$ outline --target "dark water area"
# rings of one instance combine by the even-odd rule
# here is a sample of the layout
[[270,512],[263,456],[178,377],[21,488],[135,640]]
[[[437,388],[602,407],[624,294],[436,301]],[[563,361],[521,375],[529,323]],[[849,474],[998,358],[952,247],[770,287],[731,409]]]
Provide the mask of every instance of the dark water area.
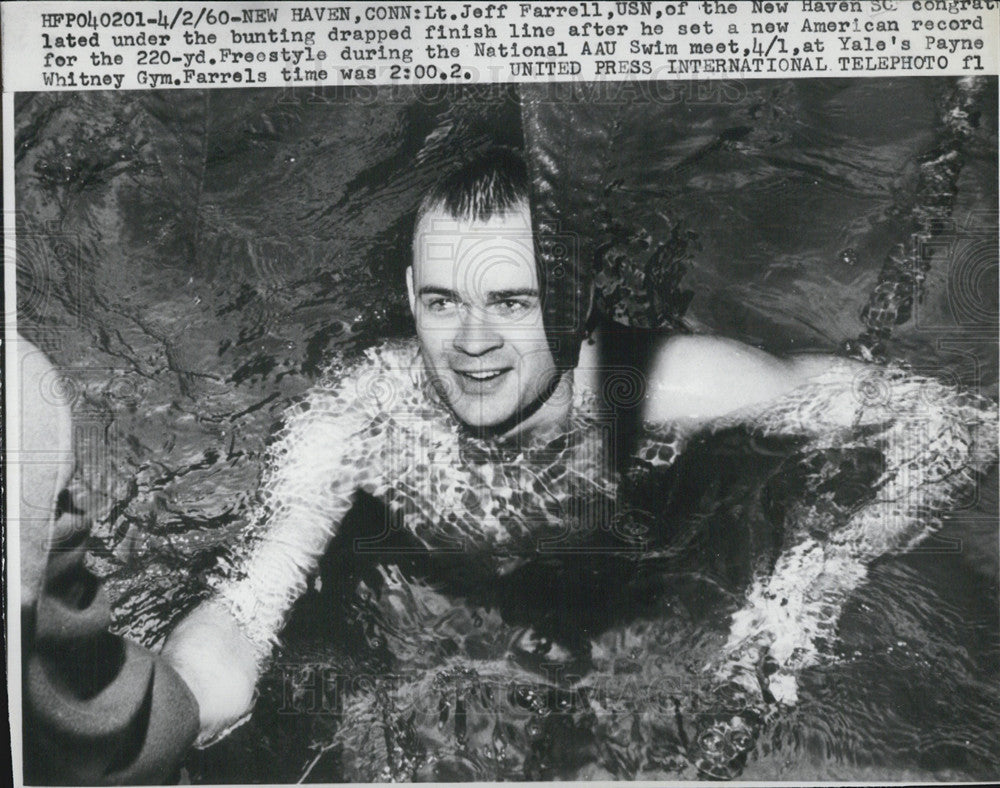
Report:
[[[153,93],[20,94],[15,101],[19,331],[44,349],[66,375],[55,393],[73,401],[79,489],[95,513],[92,561],[109,586],[118,631],[155,647],[179,617],[205,596],[254,501],[267,441],[286,408],[332,363],[334,370],[377,341],[413,334],[403,283],[414,211],[423,192],[462,153],[500,142],[536,153],[536,175],[552,187],[539,207],[597,268],[598,300],[607,313],[633,326],[717,333],[778,352],[837,351],[866,331],[865,310],[884,281],[893,249],[927,226],[927,204],[937,200],[919,298],[884,334],[883,356],[997,399],[997,81],[978,92],[970,132],[957,141],[945,126],[952,80],[900,79],[683,83],[643,86],[468,90],[164,91]],[[189,756],[184,775],[190,782],[604,778],[695,779],[689,746],[706,719],[733,706],[705,676],[752,579],[770,568],[785,543],[788,518],[816,498],[815,463],[836,467],[845,510],[866,499],[879,459],[854,452],[804,456],[795,444],[731,430],[697,440],[672,470],[629,476],[615,505],[628,513],[623,531],[595,533],[583,552],[526,556],[497,571],[489,561],[425,554],[403,539],[368,557],[350,548],[386,518],[377,501],[361,498],[323,561],[318,581],[296,607],[251,719],[220,744]],[[1000,751],[1000,655],[996,469],[949,514],[939,532],[907,553],[882,557],[844,607],[835,639],[799,677],[799,702],[770,720],[751,744],[741,779],[985,779],[995,775]],[[960,162],[943,201],[925,173],[944,145]]]

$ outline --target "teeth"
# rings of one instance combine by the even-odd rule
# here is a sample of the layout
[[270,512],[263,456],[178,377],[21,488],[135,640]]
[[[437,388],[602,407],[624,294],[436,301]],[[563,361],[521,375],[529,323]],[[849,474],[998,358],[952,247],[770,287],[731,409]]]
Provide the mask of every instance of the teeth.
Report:
[[461,373],[476,380],[483,381],[494,378],[500,375],[501,371],[491,371],[489,372],[482,372],[478,373],[472,372],[465,372]]

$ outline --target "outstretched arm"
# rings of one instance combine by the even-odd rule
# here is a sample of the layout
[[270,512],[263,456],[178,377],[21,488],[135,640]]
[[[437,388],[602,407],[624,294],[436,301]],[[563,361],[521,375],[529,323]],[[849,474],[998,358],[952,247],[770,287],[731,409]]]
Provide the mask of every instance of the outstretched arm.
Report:
[[[733,618],[723,672],[747,672],[764,646],[777,661],[780,672],[771,679],[775,696],[790,702],[795,698],[794,673],[815,659],[819,639],[833,637],[844,600],[866,577],[868,564],[883,554],[904,550],[932,533],[940,525],[940,517],[997,457],[997,404],[936,380],[890,366],[862,365],[860,369],[831,370],[755,414],[750,423],[760,432],[812,434],[814,449],[832,445],[877,448],[884,457],[881,475],[873,485],[873,498],[826,532],[814,523],[790,524],[793,537],[768,577],[758,579],[749,591],[746,604]],[[845,424],[864,429],[844,430]]]
[[652,421],[673,419],[714,430],[740,424],[765,434],[801,435],[811,440],[806,450],[833,446],[878,448],[885,460],[881,476],[873,486],[873,498],[826,534],[807,523],[795,529],[771,573],[753,583],[744,606],[733,617],[729,640],[717,668],[720,678],[736,679],[752,690],[758,682],[755,667],[764,648],[778,662],[778,672],[770,678],[771,693],[788,703],[795,699],[795,672],[815,658],[818,639],[832,636],[844,600],[864,580],[869,562],[887,552],[904,549],[931,533],[961,490],[974,483],[977,471],[996,459],[997,408],[993,402],[899,368],[818,355],[781,360],[733,341],[704,337],[682,337],[663,346],[650,382],[647,415]]
[[371,418],[353,377],[347,376],[335,392],[317,388],[305,402],[288,412],[284,428],[269,452],[258,509],[251,521],[248,545],[233,552],[234,572],[218,585],[216,596],[203,603],[179,623],[166,642],[162,653],[188,683],[200,706],[201,743],[212,741],[246,718],[252,705],[254,690],[293,603],[304,592],[309,577],[348,509],[359,482],[359,467],[364,465],[360,435]]
[[[871,561],[889,552],[903,550],[934,531],[944,513],[984,467],[997,460],[997,404],[938,381],[900,369],[819,355],[782,360],[726,340],[686,337],[663,349],[649,387],[646,415],[650,421],[681,421],[693,429],[718,429],[741,425],[763,434],[798,435],[808,439],[803,451],[853,447],[876,448],[884,458],[880,477],[873,483],[871,500],[856,509],[847,507],[833,520],[819,519],[811,506],[787,517],[785,546],[770,573],[756,578],[731,620],[726,644],[706,668],[719,685],[722,714],[707,717],[692,752],[701,774],[733,777],[769,710],[796,702],[798,672],[818,659],[820,641],[833,639],[844,602],[865,579]],[[734,741],[738,733],[746,744],[718,749],[711,742]]]

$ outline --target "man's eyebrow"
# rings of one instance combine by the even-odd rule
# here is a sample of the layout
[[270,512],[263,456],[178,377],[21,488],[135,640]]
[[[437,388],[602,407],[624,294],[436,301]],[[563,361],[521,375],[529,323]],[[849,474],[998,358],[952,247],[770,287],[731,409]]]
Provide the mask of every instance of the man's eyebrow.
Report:
[[[519,288],[517,289],[510,289],[493,291],[489,291],[486,295],[487,301],[492,302],[521,297],[539,297],[539,291],[535,288]],[[436,295],[448,298],[454,300],[460,300],[458,292],[454,290],[436,286],[427,285],[419,287],[418,295]]]
[[435,286],[421,286],[418,291],[418,295],[439,295],[454,300],[459,300],[457,291]]
[[522,297],[539,297],[539,291],[534,288],[523,288],[519,289],[514,289],[494,291],[490,291],[487,295],[488,301],[500,301],[513,298]]

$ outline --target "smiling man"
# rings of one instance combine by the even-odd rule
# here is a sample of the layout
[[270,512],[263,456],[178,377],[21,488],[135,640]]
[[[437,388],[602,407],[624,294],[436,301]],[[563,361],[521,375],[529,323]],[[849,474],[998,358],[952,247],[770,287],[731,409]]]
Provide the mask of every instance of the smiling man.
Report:
[[555,407],[550,398],[560,379],[545,330],[523,165],[506,151],[496,151],[493,160],[479,163],[495,169],[471,180],[481,191],[468,193],[469,172],[463,170],[442,182],[424,203],[418,215],[414,237],[413,264],[406,272],[410,303],[416,324],[424,365],[437,392],[463,425],[497,435],[559,423],[566,414],[569,400],[557,397]]
[[[332,382],[325,379],[289,413],[271,451],[246,547],[234,551],[235,572],[219,584],[218,594],[185,618],[167,641],[163,654],[187,682],[200,705],[201,741],[212,740],[248,714],[256,685],[288,615],[360,490],[382,501],[404,529],[430,548],[481,553],[538,544],[539,533],[556,533],[581,511],[579,501],[614,500],[618,465],[610,461],[605,427],[616,403],[602,401],[596,343],[557,314],[536,259],[526,164],[513,150],[492,149],[446,175],[424,199],[416,215],[412,265],[405,275],[419,342],[390,343],[367,351],[364,361]],[[944,396],[942,385],[823,355],[781,360],[752,347],[720,338],[675,335],[655,345],[647,369],[634,371],[645,434],[635,451],[641,458],[670,463],[681,446],[680,437],[706,425],[751,421],[767,432],[792,432],[824,436],[869,424],[875,435],[904,447],[885,455],[902,468],[914,461],[903,440],[922,419],[925,398]],[[912,536],[919,513],[946,500],[957,480],[887,474],[884,490],[908,503],[896,521],[875,506],[869,519],[855,518],[859,535],[840,559],[837,583],[825,577],[825,563],[799,561],[791,550],[787,569],[762,584],[744,616],[735,618],[730,651],[719,659],[752,679],[757,652],[742,647],[774,644],[791,670],[813,653],[812,640],[838,611],[844,584],[857,583],[866,560]],[[935,435],[950,435],[948,462],[969,463],[974,412],[958,411],[943,420],[935,410]],[[891,412],[857,399],[859,373],[895,386]],[[790,605],[775,609],[772,582]],[[794,699],[794,688],[785,683],[782,698]],[[585,316],[584,304],[574,304],[576,316]],[[974,409],[989,423],[989,408]],[[863,549],[868,532],[879,538]]]

